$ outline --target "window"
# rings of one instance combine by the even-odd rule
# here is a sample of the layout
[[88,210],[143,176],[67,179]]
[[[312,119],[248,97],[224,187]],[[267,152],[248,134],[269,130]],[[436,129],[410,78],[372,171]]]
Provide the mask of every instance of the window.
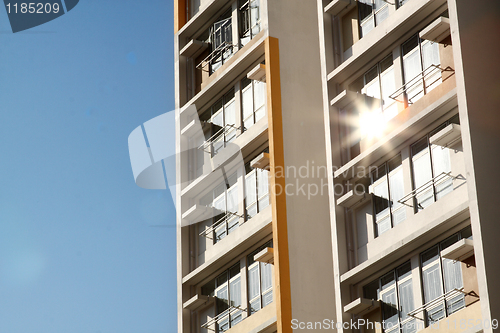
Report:
[[[273,302],[273,265],[254,261],[254,256],[265,248],[274,246],[272,240],[270,240],[245,257],[243,257],[235,264],[208,282],[201,286],[201,294],[215,298],[215,303],[208,303],[206,307],[198,310],[198,314],[209,320],[201,325],[202,329],[214,331],[219,333],[224,332],[233,327],[247,317],[251,315]],[[242,284],[241,273],[243,268],[247,275],[246,284]],[[243,295],[247,291],[247,304],[242,304]]]
[[382,303],[382,318],[385,323],[384,332],[401,332],[405,333],[416,332],[414,319],[407,314],[414,309],[413,287],[412,284],[411,265],[409,261],[396,269],[386,274],[380,278],[370,283],[363,288],[363,296],[369,299],[380,300]]
[[269,205],[269,171],[261,169],[256,168],[256,169],[251,168],[249,164],[246,165],[245,190],[246,199],[245,197],[246,218],[250,219]]
[[272,284],[272,264],[270,264],[254,261],[254,256],[259,252],[268,247],[272,247],[272,240],[256,250],[247,257],[248,267],[248,290],[249,312],[250,316],[273,301]]
[[239,227],[238,205],[237,173],[235,173],[227,178],[226,183],[222,183],[217,186],[200,199],[200,205],[212,207],[221,212],[221,213],[213,218],[212,235],[208,235],[206,236],[213,239],[215,244],[216,243],[224,238],[229,234]]
[[216,332],[224,332],[243,320],[243,310],[241,309],[242,295],[241,281],[240,266],[239,262],[228,270],[224,272],[214,279],[202,287],[202,294],[204,295],[215,296],[216,300],[215,304],[216,310]]
[[411,146],[412,169],[414,192],[414,205],[416,212],[420,211],[452,191],[453,189],[453,178],[451,174],[450,149],[446,147],[430,144],[429,139],[432,135],[436,133],[451,123],[458,123],[459,119],[457,115],[437,128],[419,141]]
[[360,30],[361,37],[365,36],[376,26],[377,26],[388,17],[389,13],[389,5],[387,1],[381,0],[359,0],[358,3]]
[[239,0],[238,7],[239,5],[239,20],[240,24],[239,29],[240,43],[241,47],[247,44],[254,36],[260,32],[260,11],[259,0]]
[[211,53],[208,59],[210,67],[210,75],[223,65],[223,63],[233,55],[232,32],[231,10],[229,10],[219,18],[212,26],[209,30],[210,37]]
[[405,206],[398,201],[404,196],[404,189],[403,174],[401,156],[399,155],[380,166],[376,171],[372,173],[372,184],[369,192],[373,194],[374,221],[375,223],[376,236],[379,236],[405,220],[406,218]]
[[[395,77],[392,54],[390,54],[369,70],[360,78],[351,85],[350,89],[374,98],[381,101],[381,105],[377,105],[374,110],[360,110],[361,134],[362,136],[366,135],[367,130],[363,130],[363,127],[370,127],[374,124],[363,124],[363,119],[373,119],[373,117],[383,117],[384,121],[386,121],[394,117],[399,112],[395,100],[389,97],[393,93],[396,91]],[[364,117],[363,112],[369,112],[373,115],[370,117]]]
[[405,100],[407,104],[411,104],[433,89],[442,82],[441,77],[439,50],[439,44],[433,42],[420,39],[417,34],[411,38],[402,45],[403,63],[403,71],[405,87]]
[[254,124],[265,116],[266,112],[266,83],[245,78],[241,81],[242,101],[242,109],[243,129],[246,130]]
[[238,133],[238,128],[236,125],[236,114],[234,92],[234,88],[233,88],[216,102],[206,111],[200,116],[200,121],[204,121],[209,123],[208,131],[205,133],[206,145],[204,146],[204,150],[213,156],[219,152],[224,147],[226,143],[234,140]]
[[422,282],[424,294],[424,303],[428,304],[430,302],[440,298],[442,301],[433,302],[430,307],[426,307],[427,326],[465,307],[465,296],[461,292],[459,295],[451,294],[450,296],[442,297],[454,289],[461,289],[463,286],[461,266],[461,262],[443,258],[440,255],[441,251],[463,238],[471,238],[472,234],[470,226],[452,236],[421,254],[422,276]]

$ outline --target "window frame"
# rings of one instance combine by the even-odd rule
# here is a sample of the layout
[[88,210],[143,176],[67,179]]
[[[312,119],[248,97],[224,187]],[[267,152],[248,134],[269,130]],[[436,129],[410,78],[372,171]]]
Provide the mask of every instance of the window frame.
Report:
[[[273,266],[274,265],[253,260],[253,257],[259,252],[268,247],[273,247],[273,241],[271,240],[258,248],[247,256],[247,282],[248,286],[247,299],[248,307],[247,305],[248,313],[248,317],[254,314],[274,301],[273,290]],[[258,278],[257,277],[258,288],[258,292],[255,296],[251,298],[250,291],[251,283],[252,277],[251,279],[250,271],[256,267]],[[264,290],[263,289],[263,273],[264,269],[268,269],[271,279],[270,287]],[[252,307],[252,303],[258,303],[259,307],[256,309]],[[266,302],[266,297],[270,297],[268,296],[272,297],[270,302]]]
[[[451,149],[447,147],[443,147],[436,145],[430,144],[430,138],[435,134],[447,126],[453,123],[459,124],[459,118],[457,114],[415,142],[410,147],[410,165],[412,184],[412,190],[414,191],[423,185],[417,186],[416,175],[416,170],[414,161],[420,159],[427,154],[430,162],[429,167],[430,167],[431,179],[426,181],[428,182],[434,179],[442,173],[437,174],[435,156],[433,152],[436,149],[447,150],[447,162],[449,169],[448,173],[451,174],[452,170]],[[434,180],[430,188],[432,201],[427,206],[422,206],[419,202],[416,194],[412,196],[414,214],[419,212],[437,201],[454,190],[453,185],[453,178],[440,181],[436,186]],[[414,148],[425,141],[427,147],[415,153]],[[450,184],[443,189],[438,190],[438,185],[442,184]],[[451,190],[446,190],[451,187]]]
[[[436,76],[440,77],[430,84],[428,86],[427,82],[430,78],[425,78],[424,71],[426,71],[433,65],[440,67],[441,63],[439,48],[439,43],[434,43],[436,42],[421,39],[417,33],[401,44],[401,54],[402,78],[405,85],[414,80],[418,81],[417,89],[419,89],[418,93],[410,97],[410,93],[408,93],[408,89],[404,89],[404,102],[406,107],[414,103],[432,90],[442,82],[441,71],[432,75],[432,77]],[[428,44],[435,47],[436,54],[439,59],[439,63],[430,65],[424,68],[424,64],[427,60],[423,58],[425,57],[423,50]],[[418,74],[407,78],[409,69],[405,65],[405,60],[411,57],[414,53],[418,53],[418,57],[419,65],[417,70]],[[414,39],[416,39],[416,46],[406,52],[404,48],[406,45],[415,42]]]
[[[242,128],[243,132],[247,130],[252,126],[256,124],[260,119],[265,118],[267,111],[267,92],[265,88],[266,83],[254,80],[249,79],[245,77],[240,81],[241,101],[241,118]],[[247,92],[250,95],[251,105],[246,105],[245,102],[246,102],[244,97]],[[260,105],[256,105],[259,96],[259,92],[263,92],[262,96],[259,97],[263,99],[263,103]],[[248,107],[251,111],[245,117],[245,108]],[[251,123],[247,128],[246,123],[247,121],[251,121]],[[258,91],[257,86],[260,86],[261,91]],[[262,113],[260,116],[258,115],[261,111]]]
[[[363,297],[374,299],[367,292],[367,287],[377,285],[376,296],[376,300],[380,301],[382,305],[381,313],[382,319],[386,325],[389,318],[395,317],[395,320],[391,323],[391,327],[383,327],[383,331],[388,333],[401,332],[407,332],[404,327],[416,327],[413,323],[415,319],[409,316],[403,319],[401,308],[402,301],[400,289],[401,286],[409,281],[411,282],[411,298],[413,303],[409,312],[413,311],[415,308],[415,296],[413,292],[413,285],[412,272],[413,270],[410,259],[402,264],[363,286]],[[393,292],[395,295],[396,306],[395,311],[388,319],[384,311],[388,308],[383,300],[383,296]],[[401,278],[399,274],[400,269],[404,268],[407,264],[409,267],[409,271],[404,275]],[[389,281],[389,284],[383,285],[383,279],[391,275],[393,279]]]
[[[421,282],[422,294],[424,301],[424,305],[440,297],[446,293],[446,271],[443,262],[453,262],[453,265],[459,265],[456,266],[461,282],[460,288],[464,288],[463,273],[460,261],[455,261],[441,257],[441,252],[446,248],[465,238],[472,238],[471,226],[469,225],[458,232],[453,234],[440,242],[429,248],[419,254],[419,261],[421,273]],[[452,298],[448,297],[433,305],[431,309],[425,309],[425,323],[426,327],[457,312],[466,307],[465,299],[465,295],[461,294]],[[426,288],[424,281],[424,272],[432,268],[438,263],[440,289],[441,293],[434,298],[429,300],[425,298]],[[430,319],[429,310],[434,310],[436,309],[441,309],[443,313],[443,316],[434,320]],[[428,260],[424,266],[424,255],[434,250],[435,248],[437,251],[436,259],[435,257],[429,262]],[[464,304],[453,311],[449,311],[449,302],[455,301],[455,305],[457,303],[456,299],[461,299],[457,302],[461,302]],[[443,246],[452,239],[456,237],[455,241],[451,242]]]
[[[380,165],[375,171],[370,174],[371,184],[369,187],[369,191],[372,196],[373,221],[374,225],[375,238],[379,236],[405,221],[406,217],[405,206],[402,204],[395,205],[398,199],[393,199],[391,193],[391,177],[403,171],[402,160],[401,154],[398,154]],[[378,213],[377,211],[377,197],[375,189],[376,188],[384,185],[388,198],[384,198],[387,200],[387,208]],[[381,233],[379,230],[380,220],[388,218],[389,218],[389,228]],[[404,212],[405,218],[395,224],[395,213],[401,210]],[[391,167],[391,163],[400,160],[394,168]],[[381,216],[377,217],[377,215],[384,211],[386,209],[388,211]],[[383,175],[379,177],[380,169],[383,168]],[[404,177],[402,180],[403,192],[404,194]]]

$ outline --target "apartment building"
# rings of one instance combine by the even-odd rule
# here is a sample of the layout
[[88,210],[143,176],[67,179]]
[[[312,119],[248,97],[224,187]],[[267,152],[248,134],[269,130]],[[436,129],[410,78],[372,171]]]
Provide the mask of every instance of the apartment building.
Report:
[[500,7],[497,1],[429,0],[318,0],[323,95],[329,175],[336,313],[337,320],[345,322],[352,320],[363,323],[361,327],[342,329],[338,331],[383,332],[489,332],[498,327],[499,303],[499,262],[497,258],[499,229],[494,211],[499,202],[492,177],[499,155],[492,152],[499,142],[500,115],[491,113],[498,101],[498,89],[492,94],[493,85],[498,87],[498,46],[490,47],[500,20]]
[[[175,0],[176,162],[178,333],[230,332],[278,332],[335,330],[341,332],[491,332],[498,327],[500,308],[498,244],[500,232],[495,209],[500,206],[495,173],[500,162],[500,117],[497,112],[500,93],[500,46],[495,41],[500,22],[500,2],[491,0]],[[161,118],[143,126],[149,146],[140,127],[128,139],[140,143],[130,150],[136,182],[142,187],[165,188],[161,169]],[[155,177],[142,172],[156,163]]]
[[[326,166],[326,151],[317,6],[313,1],[269,0],[175,0],[175,38],[177,169],[178,331],[184,333],[221,332],[290,332],[292,319],[320,321],[335,312],[334,299],[333,260]],[[311,198],[309,188],[319,191],[323,184],[324,195]],[[313,165],[321,167],[314,174],[307,172]]]

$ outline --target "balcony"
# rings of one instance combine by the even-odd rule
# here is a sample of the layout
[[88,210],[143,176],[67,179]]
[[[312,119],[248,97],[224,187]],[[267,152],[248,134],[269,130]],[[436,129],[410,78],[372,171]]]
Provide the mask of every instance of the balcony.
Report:
[[388,149],[393,150],[401,146],[404,142],[414,139],[414,134],[433,124],[458,105],[456,90],[454,82],[447,81],[429,93],[426,97],[407,108],[405,112],[401,112],[387,124],[387,129],[384,135],[373,143],[368,143],[361,142],[363,148],[361,153],[339,168],[334,173],[334,177],[336,181],[352,179],[354,181],[359,180],[358,174],[358,170],[368,168],[372,165],[376,165],[387,153]]
[[262,31],[249,42],[241,49],[231,57],[226,60],[217,70],[204,81],[202,89],[192,98],[181,107],[180,114],[182,118],[186,117],[188,112],[185,111],[192,105],[195,105],[199,110],[219,96],[223,90],[231,84],[238,80],[242,73],[247,73],[253,67],[260,63],[264,60],[266,31]]
[[225,332],[231,327],[235,326],[243,320],[243,315],[247,310],[240,307],[229,306],[229,308],[212,318],[212,319],[201,325],[201,328],[215,332]]
[[352,46],[352,56],[346,60],[329,74],[327,79],[336,83],[342,83],[355,75],[374,60],[378,55],[385,54],[386,50],[393,48],[409,36],[408,32],[416,32],[426,27],[437,16],[432,17],[434,13],[446,10],[446,0],[423,0],[421,1],[410,1],[400,8],[370,32],[370,38],[363,38]]
[[436,65],[431,65],[404,84],[388,97],[406,105],[411,105],[435,87],[455,73],[455,71],[450,67],[442,68]]
[[231,3],[227,0],[206,0],[200,7],[197,13],[191,18],[188,21],[177,33],[177,35],[183,38],[190,36],[192,36],[197,32],[202,29],[204,25],[220,12],[229,7]]
[[272,233],[272,219],[271,208],[269,207],[260,212],[250,220],[243,224],[231,233],[231,237],[226,237],[222,239],[209,250],[205,254],[205,262],[201,265],[183,277],[182,281],[183,285],[196,285],[202,281],[215,271],[228,264],[234,257],[234,253],[239,253],[244,251],[252,246],[256,243]]
[[453,227],[462,225],[469,216],[468,206],[469,206],[467,191],[467,187],[460,187],[440,199],[439,205],[431,205],[417,214],[410,215],[405,221],[397,225],[378,237],[370,240],[364,247],[357,249],[358,253],[361,251],[365,253],[365,260],[359,263],[353,268],[341,273],[340,279],[342,283],[355,284],[373,275],[382,267],[393,264],[402,263],[401,258],[423,246],[435,237],[435,235],[445,232]]

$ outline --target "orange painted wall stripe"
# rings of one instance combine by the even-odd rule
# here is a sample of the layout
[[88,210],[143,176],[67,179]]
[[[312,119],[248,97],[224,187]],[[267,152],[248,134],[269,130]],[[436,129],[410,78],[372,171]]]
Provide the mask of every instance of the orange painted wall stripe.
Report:
[[186,0],[174,0],[174,33],[176,33],[185,25],[187,21],[186,4]]
[[268,125],[270,160],[270,177],[272,212],[273,238],[274,248],[275,288],[275,298],[277,313],[277,327],[279,333],[285,333],[292,332],[291,324],[292,316],[289,259],[287,225],[286,194],[285,196],[284,156],[282,110],[280,74],[279,47],[279,40],[272,37],[267,37],[265,44],[266,77],[267,95]]

